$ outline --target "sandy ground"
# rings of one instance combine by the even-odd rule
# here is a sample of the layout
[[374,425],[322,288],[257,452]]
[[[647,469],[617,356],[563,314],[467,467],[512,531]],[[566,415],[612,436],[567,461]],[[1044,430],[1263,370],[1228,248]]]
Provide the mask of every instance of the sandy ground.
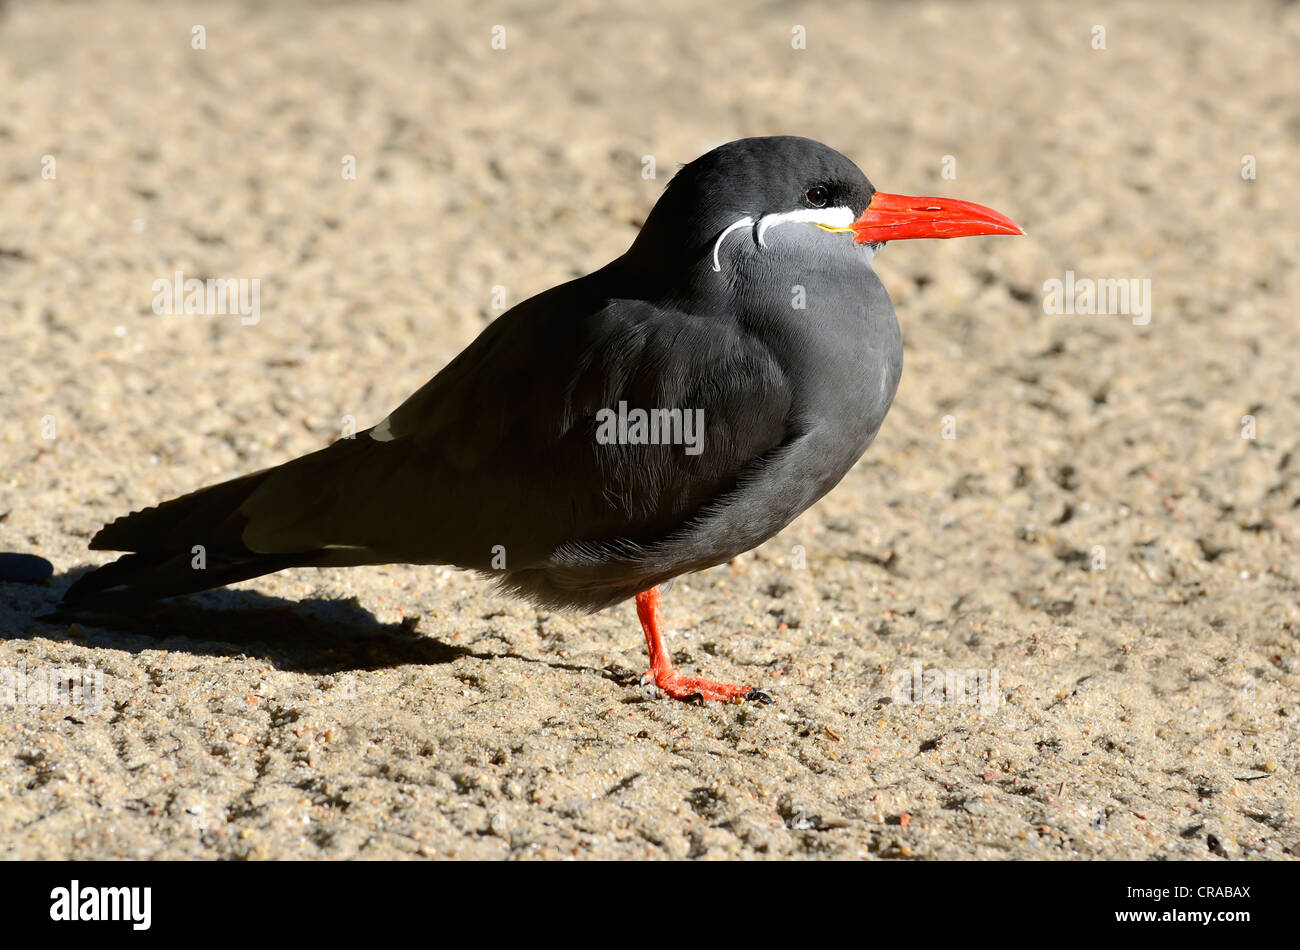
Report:
[[[464,5],[10,4],[0,22],[0,409],[0,550],[43,554],[56,568],[48,583],[0,583],[0,854],[8,858],[589,857],[614,858],[1288,858],[1300,853],[1296,540],[1300,499],[1300,398],[1296,394],[1300,4],[703,4],[665,3]],[[897,403],[874,448],[830,497],[739,563],[680,580],[666,599],[673,648],[684,667],[768,687],[777,706],[696,708],[642,695],[643,643],[630,605],[588,617],[535,610],[458,571],[401,567],[286,572],[108,624],[44,620],[75,575],[108,557],[86,551],[88,536],[114,515],[324,446],[350,415],[360,428],[378,421],[491,321],[494,286],[512,303],[621,254],[676,165],[727,139],[774,132],[812,135],[851,155],[883,190],[967,197],[1011,214],[1029,237],[890,245],[876,262],[905,327],[907,365]],[[154,315],[153,282],[174,273],[261,280],[261,318]],[[1044,282],[1066,276],[1151,279],[1151,318],[1044,313]],[[83,666],[102,679],[101,706],[3,699],[3,682]],[[936,695],[900,702],[895,674],[913,669],[996,673],[983,707]]]

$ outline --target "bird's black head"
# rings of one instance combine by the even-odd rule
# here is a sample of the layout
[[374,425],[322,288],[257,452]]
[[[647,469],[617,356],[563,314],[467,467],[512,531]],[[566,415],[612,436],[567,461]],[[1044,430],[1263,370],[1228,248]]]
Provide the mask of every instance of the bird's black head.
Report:
[[980,205],[948,198],[916,197],[878,192],[856,165],[841,153],[811,139],[789,136],[740,139],[719,147],[681,168],[655,206],[625,260],[646,274],[688,274],[704,261],[720,271],[719,252],[729,234],[749,231],[755,245],[762,249],[766,232],[779,224],[820,230],[828,240],[875,247],[887,241],[926,237],[945,238],[985,234],[1023,234],[1020,228],[1006,216]]
[[678,259],[685,255],[696,260],[709,253],[721,234],[746,219],[758,237],[772,225],[798,222],[803,226],[821,226],[825,230],[846,230],[863,214],[876,191],[861,170],[847,157],[819,142],[793,135],[742,139],[722,145],[684,166],[675,176],[649,216],[634,249]]

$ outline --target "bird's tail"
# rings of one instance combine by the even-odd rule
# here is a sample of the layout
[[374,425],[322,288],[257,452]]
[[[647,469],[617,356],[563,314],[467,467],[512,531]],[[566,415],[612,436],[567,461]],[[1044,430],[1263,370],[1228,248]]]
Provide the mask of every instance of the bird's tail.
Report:
[[201,591],[293,567],[318,563],[322,550],[268,554],[251,551],[240,539],[246,520],[239,507],[272,470],[266,470],[209,487],[117,519],[97,532],[89,545],[92,550],[112,550],[132,552],[79,578],[66,592],[61,603],[71,607],[116,608],[142,601]]

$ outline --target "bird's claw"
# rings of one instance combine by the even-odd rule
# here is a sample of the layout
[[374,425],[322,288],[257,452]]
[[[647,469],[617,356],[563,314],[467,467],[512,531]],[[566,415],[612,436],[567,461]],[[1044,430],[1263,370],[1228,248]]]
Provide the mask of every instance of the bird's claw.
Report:
[[769,694],[751,687],[719,682],[696,677],[682,676],[673,671],[656,675],[653,670],[643,675],[641,682],[647,693],[652,687],[672,698],[700,706],[708,701],[728,703],[755,702],[762,704],[773,704],[773,699]]

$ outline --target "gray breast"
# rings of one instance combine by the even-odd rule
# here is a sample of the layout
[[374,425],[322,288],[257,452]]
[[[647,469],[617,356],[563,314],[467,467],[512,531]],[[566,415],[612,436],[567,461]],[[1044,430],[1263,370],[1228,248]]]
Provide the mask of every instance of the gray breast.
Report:
[[729,262],[736,269],[731,284],[737,310],[751,331],[763,338],[798,387],[797,407],[807,419],[832,428],[841,443],[835,454],[851,467],[877,433],[893,401],[901,377],[903,357],[901,332],[889,295],[871,266],[876,247],[853,244],[850,235],[828,233],[807,225],[787,225],[767,231],[764,247],[738,247]]

